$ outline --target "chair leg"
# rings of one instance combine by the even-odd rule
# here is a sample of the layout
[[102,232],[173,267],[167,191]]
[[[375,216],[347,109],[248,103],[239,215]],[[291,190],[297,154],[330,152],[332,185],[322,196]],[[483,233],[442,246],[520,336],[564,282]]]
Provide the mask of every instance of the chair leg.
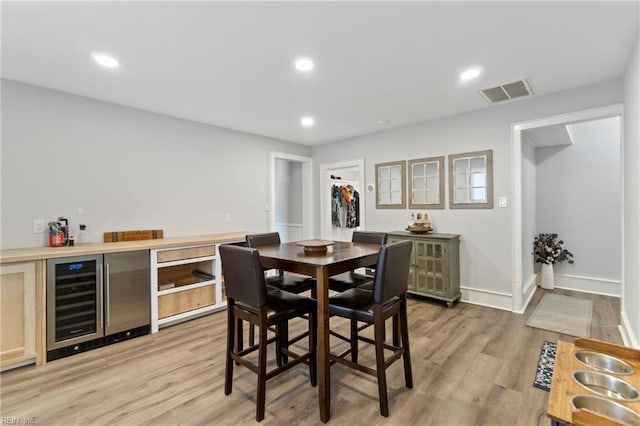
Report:
[[350,335],[351,343],[351,358],[352,362],[357,363],[358,361],[358,327],[357,320],[351,318],[351,337]]
[[308,323],[309,329],[309,352],[311,353],[309,362],[309,366],[310,382],[313,387],[317,386],[317,335],[316,314],[312,312],[309,315],[309,319]]
[[385,325],[380,306],[376,306],[374,309],[374,334],[376,358],[376,367],[380,409],[380,414],[385,417],[388,417],[388,403],[386,377],[384,354],[384,331]]
[[265,407],[266,381],[267,346],[267,322],[266,313],[261,313],[261,323],[259,326],[259,334],[258,379],[257,394],[256,421],[259,422],[264,419]]
[[229,395],[232,391],[233,373],[233,366],[234,364],[232,359],[231,354],[234,350],[236,344],[235,337],[235,326],[236,324],[234,316],[232,313],[233,305],[228,306],[227,336],[227,344],[225,366],[225,395]]
[[398,315],[394,315],[392,318],[392,345],[398,347],[400,346],[400,326],[399,322]]
[[410,350],[408,330],[408,323],[407,306],[406,295],[400,307],[400,322],[402,341],[403,351],[403,357],[405,380],[405,384],[408,389],[413,387],[411,362],[410,355]]
[[[279,339],[281,342],[281,349],[288,349],[289,345],[288,321],[284,320],[281,325],[278,334],[280,334]],[[281,358],[281,365],[287,364],[288,360],[288,356],[280,351],[279,355]]]
[[255,344],[255,325],[251,324],[249,326],[249,346],[254,346]]
[[[240,318],[236,318],[236,322],[235,326],[236,330],[235,337],[235,349],[237,353],[238,353],[243,350],[244,343],[243,332],[243,320]],[[239,366],[239,362],[236,361],[235,364]]]
[[284,329],[286,320],[280,322],[276,324],[276,338],[275,353],[277,366],[280,367],[283,365],[283,358],[282,349],[285,347],[283,343],[282,339],[285,334]]

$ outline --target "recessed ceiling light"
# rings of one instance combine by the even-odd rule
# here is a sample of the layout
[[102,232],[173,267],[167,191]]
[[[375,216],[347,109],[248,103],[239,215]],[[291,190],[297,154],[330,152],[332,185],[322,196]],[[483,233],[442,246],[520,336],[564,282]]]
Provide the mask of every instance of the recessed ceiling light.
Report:
[[388,120],[378,120],[377,124],[380,125],[386,125],[390,123],[390,121]]
[[311,71],[314,67],[314,65],[313,61],[309,58],[304,57],[306,58],[300,58],[296,59],[295,64],[295,68],[299,71],[303,72],[307,72]]
[[309,116],[306,116],[301,119],[301,125],[305,127],[310,127],[314,125],[314,118]]
[[119,62],[114,58],[110,56],[102,54],[95,53],[93,54],[92,55],[93,59],[100,65],[109,68],[116,68],[119,66]]
[[480,74],[482,70],[480,67],[475,67],[466,70],[460,74],[460,79],[464,81],[472,80],[473,79],[477,78]]

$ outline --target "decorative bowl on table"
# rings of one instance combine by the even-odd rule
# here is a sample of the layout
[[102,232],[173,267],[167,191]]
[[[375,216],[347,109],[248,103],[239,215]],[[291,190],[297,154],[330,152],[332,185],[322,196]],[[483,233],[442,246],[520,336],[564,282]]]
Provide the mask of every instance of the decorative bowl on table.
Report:
[[408,225],[407,229],[406,230],[412,233],[421,234],[432,232],[433,230],[430,225],[430,224],[419,223],[415,223],[411,225]]
[[326,254],[328,246],[336,244],[332,241],[322,240],[307,240],[305,241],[300,241],[295,244],[303,247],[305,254],[311,254],[309,255],[318,254]]

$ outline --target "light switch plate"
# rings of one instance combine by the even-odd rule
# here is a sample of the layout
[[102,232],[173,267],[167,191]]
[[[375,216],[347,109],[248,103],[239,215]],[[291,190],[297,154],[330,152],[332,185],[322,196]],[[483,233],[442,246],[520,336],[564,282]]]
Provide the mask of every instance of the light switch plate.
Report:
[[42,219],[35,219],[32,224],[33,228],[33,233],[36,234],[44,233],[45,231],[45,221]]
[[499,199],[499,207],[502,208],[506,208],[507,206],[507,197],[505,196],[500,196]]

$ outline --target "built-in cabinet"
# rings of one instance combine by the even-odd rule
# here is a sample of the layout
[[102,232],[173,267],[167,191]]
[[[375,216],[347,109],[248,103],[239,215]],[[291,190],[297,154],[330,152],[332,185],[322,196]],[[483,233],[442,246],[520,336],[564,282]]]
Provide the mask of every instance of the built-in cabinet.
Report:
[[412,241],[413,246],[408,283],[408,293],[425,296],[447,302],[447,307],[453,307],[453,302],[461,298],[460,286],[459,247],[460,234],[414,234],[402,231],[388,233],[388,239],[389,243],[406,240]]
[[37,349],[37,299],[40,292],[37,287],[36,272],[36,266],[41,262],[24,262],[26,263],[7,264],[0,266],[0,361],[0,365],[3,369],[16,365],[22,365],[36,361]]
[[220,283],[220,266],[217,243],[177,248],[151,250],[151,333],[157,332],[160,327],[224,308],[226,304],[222,294],[222,287]]

